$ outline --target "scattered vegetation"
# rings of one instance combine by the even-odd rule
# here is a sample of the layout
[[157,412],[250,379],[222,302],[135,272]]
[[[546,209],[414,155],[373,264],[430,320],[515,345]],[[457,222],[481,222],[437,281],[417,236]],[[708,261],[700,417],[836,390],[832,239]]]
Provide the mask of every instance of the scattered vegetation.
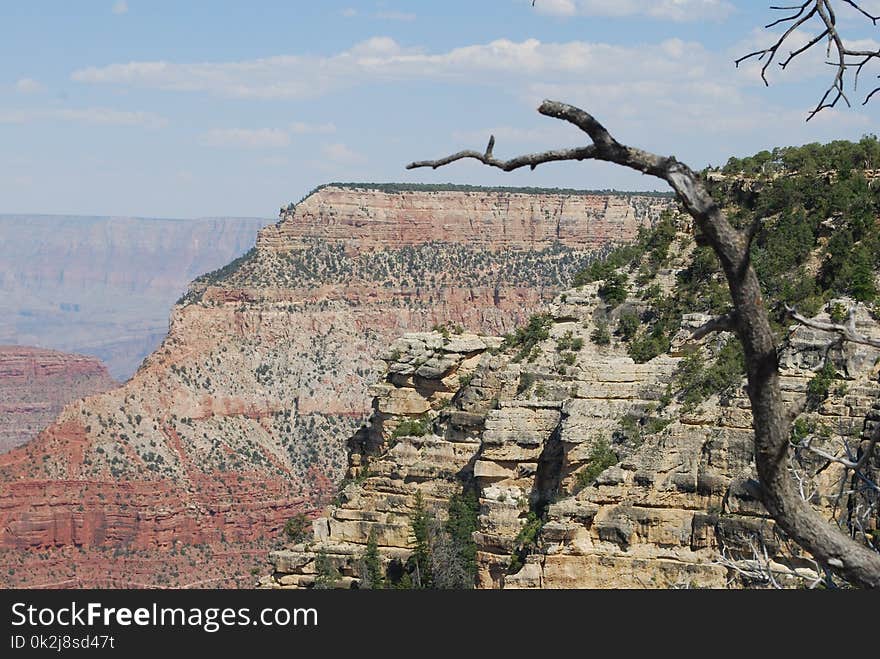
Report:
[[607,321],[603,319],[597,322],[596,326],[590,336],[591,340],[597,345],[602,346],[610,345],[611,341],[611,335]]
[[786,147],[776,148],[771,151],[766,150],[744,158],[731,157],[721,171],[729,175],[747,175],[752,176],[764,174],[796,172],[803,174],[814,174],[831,170],[842,172],[861,169],[880,169],[880,143],[876,135],[867,135],[856,143],[840,140],[825,144],[813,143],[798,147]]
[[587,464],[576,474],[575,492],[579,491],[584,488],[592,484],[601,473],[606,469],[619,461],[619,457],[611,448],[608,442],[603,438],[598,438],[594,444],[591,450]]
[[288,519],[285,524],[284,529],[285,534],[290,542],[299,543],[305,541],[308,537],[308,533],[311,528],[311,523],[305,513],[298,513],[296,516]]
[[807,409],[813,410],[818,409],[821,404],[827,399],[831,391],[832,386],[837,378],[837,372],[832,362],[828,360],[819,371],[818,370],[808,383],[806,392],[807,402]]
[[501,349],[509,349],[514,348],[519,349],[512,361],[518,362],[529,356],[532,351],[542,342],[549,338],[549,331],[553,323],[553,318],[548,314],[538,314],[532,316],[526,325],[518,328],[513,333],[506,335]]
[[380,589],[384,588],[385,582],[385,577],[383,572],[381,560],[378,550],[378,543],[376,530],[375,528],[370,531],[364,556],[361,561],[361,572],[360,587],[363,589]]
[[449,183],[428,184],[418,183],[368,183],[334,182],[321,185],[312,190],[307,197],[326,187],[338,187],[352,189],[360,189],[375,190],[387,193],[396,193],[413,191],[424,192],[495,192],[517,194],[557,194],[569,196],[585,196],[611,194],[628,197],[634,196],[667,198],[673,195],[665,192],[644,192],[616,191],[611,189],[601,190],[588,190],[565,188],[559,188],[484,186]]
[[324,550],[320,550],[317,554],[315,560],[316,575],[313,588],[321,590],[326,589],[333,589],[337,587],[342,576],[338,569],[334,566],[332,561]]
[[421,437],[426,435],[431,431],[432,421],[428,416],[424,415],[417,419],[406,419],[397,426],[392,433],[391,438],[396,439],[403,437]]
[[526,558],[528,554],[533,552],[537,547],[540,533],[544,525],[544,520],[535,511],[530,511],[527,516],[526,521],[524,525],[518,534],[514,542],[514,551],[508,565],[508,573],[515,573],[522,569]]
[[417,493],[411,518],[411,531],[414,541],[414,551],[402,568],[396,571],[392,579],[390,571],[384,582],[394,588],[417,589],[469,589],[474,587],[477,567],[476,556],[476,546],[472,537],[477,528],[479,501],[475,491],[468,489],[451,497],[447,509],[447,520],[441,524],[433,513],[427,509],[421,493]]
[[635,312],[627,310],[621,313],[618,318],[617,333],[625,342],[630,343],[636,337],[640,324],[639,316]]
[[680,363],[673,376],[672,391],[686,411],[692,411],[711,396],[728,394],[739,387],[745,372],[745,361],[739,341],[730,338],[723,345],[712,362],[708,364],[700,351],[696,350],[684,358]]

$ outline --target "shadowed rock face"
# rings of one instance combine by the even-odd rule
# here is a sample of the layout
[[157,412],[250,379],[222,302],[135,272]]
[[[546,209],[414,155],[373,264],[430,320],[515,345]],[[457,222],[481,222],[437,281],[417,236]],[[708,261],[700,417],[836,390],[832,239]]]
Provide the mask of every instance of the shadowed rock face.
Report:
[[75,400],[112,389],[117,384],[110,376],[105,366],[96,358],[48,350],[19,346],[0,346],[0,454],[32,439],[56,418],[66,404]]
[[[370,411],[369,387],[378,379],[376,358],[402,333],[448,323],[491,334],[507,331],[541,308],[600,245],[634,238],[639,226],[653,221],[670,200],[654,196],[583,195],[570,202],[562,195],[495,192],[396,192],[328,187],[317,192],[260,233],[255,249],[229,266],[197,280],[172,314],[168,337],[121,389],[72,405],[34,442],[0,459],[0,546],[9,548],[0,563],[19,562],[14,585],[24,585],[37,574],[86,586],[101,581],[92,556],[107,560],[105,549],[122,546],[135,553],[105,567],[143,580],[144,569],[176,543],[205,546],[239,557],[253,555],[258,542],[279,537],[286,519],[301,511],[316,515],[330,497],[346,468],[345,442]],[[180,584],[195,580],[201,567],[183,565],[162,583]],[[56,558],[72,544],[89,549],[65,563]],[[240,574],[225,585],[252,583],[253,578]]]
[[217,218],[193,220],[173,220],[115,217],[0,215],[0,344],[33,345],[96,356],[106,363],[112,376],[121,381],[129,378],[146,355],[157,347],[167,332],[168,311],[193,278],[225,263],[249,249],[258,230],[270,221],[262,219]]

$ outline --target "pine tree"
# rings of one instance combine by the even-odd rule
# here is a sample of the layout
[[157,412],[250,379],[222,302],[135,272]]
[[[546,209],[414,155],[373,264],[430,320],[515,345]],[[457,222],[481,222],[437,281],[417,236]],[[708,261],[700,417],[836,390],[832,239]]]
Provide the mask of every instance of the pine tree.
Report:
[[378,544],[376,530],[372,529],[369,535],[366,551],[362,559],[362,571],[361,588],[366,589],[382,589],[385,585],[385,580],[382,568],[381,559],[378,550]]

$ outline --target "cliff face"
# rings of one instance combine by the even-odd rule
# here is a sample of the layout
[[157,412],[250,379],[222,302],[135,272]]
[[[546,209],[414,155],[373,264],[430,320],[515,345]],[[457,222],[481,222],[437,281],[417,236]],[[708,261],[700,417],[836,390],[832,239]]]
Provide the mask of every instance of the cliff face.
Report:
[[0,346],[0,454],[29,441],[56,418],[66,404],[74,400],[106,391],[116,386],[103,364],[95,358],[35,348],[16,346]]
[[[132,379],[120,389],[70,406],[37,440],[0,458],[0,541],[2,562],[18,566],[12,585],[25,585],[37,577],[90,586],[101,581],[92,558],[120,545],[129,552],[105,569],[144,578],[145,566],[177,544],[206,546],[246,564],[268,538],[278,538],[285,521],[301,510],[314,514],[325,504],[345,470],[344,438],[352,434],[369,411],[368,387],[376,381],[376,356],[401,333],[451,322],[483,332],[503,332],[521,321],[559,290],[593,249],[608,242],[632,239],[641,224],[652,222],[669,203],[668,198],[600,195],[577,197],[497,192],[386,192],[328,187],[317,192],[260,233],[256,249],[229,266],[196,281],[182,304],[173,309],[168,336]],[[183,563],[163,583],[180,584],[203,570]],[[71,545],[84,548],[81,558],[58,560]]]
[[[413,518],[419,500],[442,519],[451,496],[472,487],[479,497],[476,583],[479,588],[635,588],[768,586],[768,569],[781,585],[810,585],[822,577],[814,564],[780,534],[754,494],[753,440],[748,399],[741,386],[692,408],[675,401],[676,373],[687,353],[717,348],[717,336],[693,343],[689,335],[708,318],[690,315],[669,351],[643,364],[633,363],[619,334],[600,346],[592,340],[598,328],[640,308],[638,297],[612,311],[597,295],[598,283],[561,294],[550,306],[546,336],[527,349],[503,346],[499,339],[434,333],[406,335],[386,351],[384,381],[374,388],[374,412],[369,425],[350,439],[348,483],[306,540],[270,554],[272,573],[260,580],[264,588],[312,588],[319,573],[318,555],[338,570],[338,587],[358,586],[363,574],[362,561],[371,535],[375,538],[385,567],[404,564],[413,552]],[[798,326],[791,334],[780,357],[785,402],[793,407],[803,405],[810,382],[828,355],[841,379],[824,401],[799,417],[796,429],[834,455],[845,445],[854,450],[880,430],[878,365],[880,350],[851,345],[835,347],[834,335]],[[806,497],[842,523],[876,534],[876,519],[857,521],[859,500],[836,496],[840,472],[836,465],[799,451],[791,463]],[[855,320],[860,333],[880,337],[880,326],[861,305]],[[523,529],[541,519],[537,541],[528,543]],[[660,275],[660,287],[671,287],[674,272]]]
[[158,346],[167,331],[168,311],[194,277],[224,264],[249,249],[259,228],[269,220],[242,218],[214,218],[194,220],[173,220],[114,217],[0,215],[0,344],[34,345],[95,356],[105,362],[114,378],[124,380],[130,377],[145,356]]

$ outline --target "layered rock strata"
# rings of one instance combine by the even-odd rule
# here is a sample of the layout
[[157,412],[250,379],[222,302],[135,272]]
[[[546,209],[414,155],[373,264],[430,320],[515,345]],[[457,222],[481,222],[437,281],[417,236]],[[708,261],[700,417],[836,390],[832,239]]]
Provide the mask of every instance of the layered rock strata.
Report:
[[103,392],[117,386],[105,367],[97,358],[23,346],[0,346],[0,454],[32,439],[58,416],[65,404],[75,400]]
[[[23,585],[45,565],[53,564],[53,578],[73,580],[84,570],[90,575],[81,585],[96,583],[88,554],[123,546],[152,560],[177,546],[206,545],[230,553],[267,539],[278,540],[286,520],[300,512],[318,514],[346,469],[345,441],[370,413],[369,387],[376,382],[376,355],[404,332],[450,323],[487,333],[506,332],[550,298],[600,246],[634,237],[640,225],[652,223],[671,200],[660,196],[582,194],[572,203],[566,195],[495,192],[387,192],[330,186],[316,192],[261,232],[254,250],[222,269],[198,279],[172,314],[168,336],[129,382],[116,391],[71,406],[33,443],[0,458],[0,548],[0,562],[19,565],[13,585]],[[55,553],[72,546],[83,548],[82,558],[58,562]],[[197,570],[183,566],[171,585],[195,580]]]
[[[349,482],[336,505],[315,522],[310,540],[269,555],[273,573],[260,581],[263,587],[310,587],[315,581],[317,555],[327,555],[345,578],[338,585],[357,587],[370,531],[376,527],[384,562],[403,561],[412,553],[411,517],[417,492],[441,515],[450,493],[475,483],[480,497],[476,586],[483,588],[612,588],[729,587],[815,584],[822,571],[784,538],[756,498],[750,405],[742,389],[710,398],[695,408],[681,406],[671,395],[677,366],[690,350],[710,350],[722,339],[711,337],[696,345],[687,338],[706,318],[687,317],[671,351],[644,364],[633,363],[619,337],[603,348],[590,341],[598,323],[617,317],[628,306],[611,311],[597,297],[597,284],[564,293],[551,307],[550,336],[518,361],[519,348],[469,355],[478,365],[456,392],[448,386],[460,360],[449,360],[440,334],[407,336],[386,357],[386,382],[376,390],[372,423],[351,443]],[[834,335],[798,326],[793,331],[780,358],[785,403],[803,408],[808,386],[828,356],[839,377],[826,400],[799,416],[795,429],[824,451],[844,456],[843,445],[856,452],[880,429],[878,350],[850,344],[834,347]],[[808,499],[846,527],[877,537],[877,516],[857,520],[858,502],[840,493],[840,469],[802,449],[793,453],[791,469]],[[432,429],[425,437],[395,437],[394,427],[427,413]],[[543,520],[538,543],[523,548],[521,533],[531,513]],[[431,382],[411,379],[413,361],[448,365],[449,370],[430,369]],[[880,336],[880,325],[861,307],[856,325],[865,335]],[[438,391],[452,403],[436,412]],[[594,466],[611,449],[614,464]]]

